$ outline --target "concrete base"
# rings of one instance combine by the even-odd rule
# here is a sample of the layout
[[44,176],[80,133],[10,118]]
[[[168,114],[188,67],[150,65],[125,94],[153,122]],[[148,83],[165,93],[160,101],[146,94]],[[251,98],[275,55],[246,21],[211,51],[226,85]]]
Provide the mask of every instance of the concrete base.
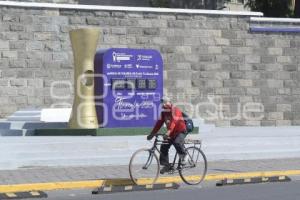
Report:
[[1,121],[0,124],[0,136],[30,136],[34,135],[36,129],[40,129],[61,128],[67,128],[67,123],[59,122],[48,123],[35,121]]
[[[70,117],[71,109],[69,108],[61,108],[57,109],[53,108],[49,109],[43,109],[27,108],[14,113],[5,120],[0,121],[0,136],[35,136],[33,135],[42,136],[77,136],[90,135],[97,136],[124,135],[143,135],[149,133],[153,128],[117,128],[109,129],[103,128],[91,130],[74,130],[68,129],[68,121]],[[193,119],[195,128],[194,133],[199,131],[199,126],[202,131],[209,132],[215,128],[214,125],[206,125],[203,119]]]
[[62,128],[67,128],[67,122],[62,121],[50,122],[43,121],[41,120],[41,116],[43,116],[43,110],[34,108],[27,108],[18,111],[14,113],[6,119],[1,120],[0,123],[0,136],[30,136],[34,135],[36,129],[41,129]]

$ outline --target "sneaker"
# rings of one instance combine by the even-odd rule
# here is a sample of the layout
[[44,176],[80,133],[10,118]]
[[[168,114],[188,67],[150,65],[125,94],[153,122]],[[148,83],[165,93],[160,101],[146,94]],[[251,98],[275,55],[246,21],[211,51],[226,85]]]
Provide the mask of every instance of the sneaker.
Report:
[[163,174],[170,171],[170,166],[165,166],[160,170],[160,174]]

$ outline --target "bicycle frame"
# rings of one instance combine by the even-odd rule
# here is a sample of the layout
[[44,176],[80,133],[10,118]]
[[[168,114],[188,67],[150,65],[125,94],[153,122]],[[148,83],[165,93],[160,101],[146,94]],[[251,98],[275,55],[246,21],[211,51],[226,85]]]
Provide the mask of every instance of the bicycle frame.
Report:
[[[152,148],[150,148],[150,154],[146,163],[143,167],[143,169],[147,169],[150,165],[152,162],[155,151],[157,151],[160,156],[161,153],[158,147],[156,146],[159,146],[163,144],[170,144],[165,142],[165,141],[157,139],[159,138],[157,137],[162,135],[160,134],[158,134],[155,138],[155,140],[153,144]],[[171,168],[175,168],[173,167],[177,164],[179,166],[180,162],[176,163],[177,157],[177,153],[178,155],[177,151],[176,151],[172,164],[171,163]]]
[[[169,174],[173,174],[178,172],[180,176],[184,182],[190,185],[194,185],[198,184],[203,181],[205,176],[207,172],[207,160],[205,155],[201,149],[202,144],[201,140],[189,139],[185,138],[184,143],[186,152],[188,156],[185,160],[184,165],[181,161],[177,152],[175,153],[173,161],[170,163],[170,169],[168,172]],[[139,179],[139,175],[140,171],[134,172],[136,171],[134,167],[135,165],[140,169],[148,170],[150,168],[156,171],[153,177],[153,184],[159,176],[160,164],[158,157],[161,153],[159,146],[165,144],[169,144],[169,141],[162,140],[159,136],[163,136],[163,134],[157,134],[151,148],[145,148],[137,150],[132,156],[129,165],[129,170],[130,176],[132,180],[135,184],[140,184],[135,180]],[[200,179],[191,182],[187,177],[189,177],[189,169],[194,168],[199,172]],[[139,160],[136,164],[134,161],[137,156],[135,155],[141,155],[143,151],[147,155],[143,154],[143,159],[146,159],[146,163],[140,165]],[[200,161],[199,163],[200,169],[198,166],[198,160]],[[195,169],[190,172],[194,173]],[[152,167],[155,165],[154,169]],[[204,167],[202,170],[202,165]],[[176,169],[176,165],[178,166]]]

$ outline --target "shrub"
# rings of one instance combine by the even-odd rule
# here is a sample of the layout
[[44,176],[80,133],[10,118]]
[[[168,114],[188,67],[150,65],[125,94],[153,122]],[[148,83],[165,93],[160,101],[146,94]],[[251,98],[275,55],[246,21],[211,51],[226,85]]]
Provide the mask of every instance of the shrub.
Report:
[[289,17],[293,16],[293,9],[291,5],[292,5],[293,0],[248,0],[248,1],[245,6],[250,8],[252,12],[253,11],[256,11],[263,12],[265,17]]

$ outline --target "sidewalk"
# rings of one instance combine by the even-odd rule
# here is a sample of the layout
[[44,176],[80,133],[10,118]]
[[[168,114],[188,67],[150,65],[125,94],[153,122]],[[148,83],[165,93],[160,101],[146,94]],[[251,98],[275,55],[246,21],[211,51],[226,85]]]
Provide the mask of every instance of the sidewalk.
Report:
[[[112,166],[127,165],[132,155],[137,149],[151,147],[152,143],[146,140],[146,136],[103,136],[99,137],[77,136],[69,136],[67,137],[0,137],[0,170],[6,170],[17,169],[25,167],[56,167],[61,166],[65,167],[80,166]],[[190,135],[188,137],[202,140],[202,148],[209,162],[228,160],[248,160],[300,158],[300,127],[232,127],[230,128],[216,128],[208,132],[200,132],[200,134]],[[172,147],[170,153],[175,153]]]
[[[73,167],[47,167],[26,169],[10,170],[0,170],[0,185],[20,184],[37,183],[60,182],[69,181],[92,180],[98,179],[129,178],[128,170],[128,166],[95,166]],[[242,172],[265,171],[275,171],[296,170],[300,170],[300,158],[293,159],[282,159],[262,160],[240,161],[230,161],[208,162],[208,174],[219,174],[238,173]]]

